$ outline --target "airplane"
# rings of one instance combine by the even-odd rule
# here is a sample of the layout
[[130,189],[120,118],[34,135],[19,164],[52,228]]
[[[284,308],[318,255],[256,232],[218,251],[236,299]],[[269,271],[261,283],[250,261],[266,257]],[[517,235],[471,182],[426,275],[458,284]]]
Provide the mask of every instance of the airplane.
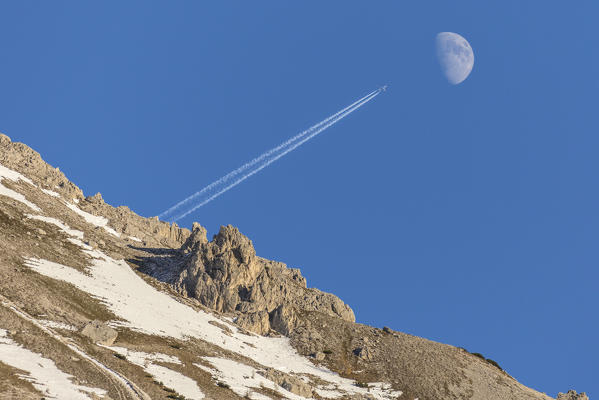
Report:
[[389,85],[386,85],[382,86],[379,90],[383,91],[387,91],[386,90],[388,86]]

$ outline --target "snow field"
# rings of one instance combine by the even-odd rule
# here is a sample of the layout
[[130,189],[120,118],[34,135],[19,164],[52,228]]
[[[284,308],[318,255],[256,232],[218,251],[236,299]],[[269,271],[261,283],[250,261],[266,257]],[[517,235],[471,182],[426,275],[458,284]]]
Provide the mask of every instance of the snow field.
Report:
[[44,357],[40,354],[29,351],[9,338],[6,330],[0,329],[0,361],[15,368],[28,372],[28,375],[19,375],[20,378],[28,381],[47,398],[54,399],[86,400],[91,398],[87,395],[92,393],[98,396],[104,397],[106,391],[102,389],[88,387],[75,384],[72,380],[73,376],[69,375],[58,369],[53,361]]
[[306,400],[306,398],[292,393],[284,389],[272,381],[257,373],[259,371],[250,366],[229,359],[214,357],[203,357],[203,359],[213,365],[214,369],[194,362],[195,366],[210,373],[216,379],[227,384],[233,392],[242,397],[250,393],[250,398],[258,398],[263,395],[253,392],[252,389],[259,389],[262,387],[274,390],[286,399],[293,400]]
[[[83,250],[93,257],[87,275],[72,268],[46,260],[38,259],[27,259],[25,264],[42,275],[68,282],[99,299],[116,315],[123,319],[116,324],[148,334],[181,339],[195,337],[254,360],[263,365],[282,371],[315,375],[324,380],[335,384],[338,390],[350,393],[367,393],[366,389],[354,386],[354,382],[328,370],[314,366],[310,361],[296,353],[289,343],[288,338],[270,338],[259,336],[250,336],[240,333],[237,328],[204,312],[195,310],[177,301],[168,295],[155,289],[144,281],[123,261],[113,259],[96,250]],[[376,393],[369,392],[380,400],[397,398],[397,393],[382,389]],[[209,321],[225,323],[233,333],[231,336],[225,334],[220,328],[209,323]]]
[[[381,384],[368,389],[355,386],[353,380],[343,378],[328,369],[316,366],[306,358],[299,355],[289,343],[289,339],[284,337],[275,338],[241,333],[235,325],[202,311],[198,311],[178,301],[169,295],[156,289],[141,278],[122,260],[115,260],[101,252],[86,245],[81,241],[82,233],[71,229],[65,224],[53,218],[34,216],[35,218],[55,225],[71,236],[72,242],[80,246],[83,252],[91,256],[91,264],[83,274],[73,268],[46,260],[34,258],[26,259],[25,264],[36,272],[51,278],[65,281],[90,294],[100,301],[123,321],[113,321],[110,325],[127,327],[133,330],[156,336],[171,337],[184,340],[191,336],[253,360],[260,364],[283,372],[316,376],[330,384],[327,389],[320,388],[316,391],[324,397],[334,398],[353,393],[369,394],[378,400],[388,400],[398,398],[402,393]],[[228,372],[218,368],[227,361],[214,360],[209,361],[223,377],[237,383],[238,375],[230,376]],[[227,334],[219,327],[208,323],[211,321],[226,325],[233,334]],[[238,369],[252,368],[239,363]],[[156,368],[153,372],[169,374]],[[245,386],[246,390],[253,386]]]

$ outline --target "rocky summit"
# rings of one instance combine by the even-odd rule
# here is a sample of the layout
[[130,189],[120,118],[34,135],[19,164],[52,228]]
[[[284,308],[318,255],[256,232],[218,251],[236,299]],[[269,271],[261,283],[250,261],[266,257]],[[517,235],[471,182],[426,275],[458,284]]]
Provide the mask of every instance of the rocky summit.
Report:
[[[225,226],[209,241],[206,229],[196,222],[191,230],[153,218],[143,218],[124,206],[116,207],[106,204],[99,193],[88,197],[58,169],[47,164],[35,150],[0,134],[0,344],[0,399],[276,399],[433,400],[440,399],[510,400],[552,399],[547,395],[523,386],[492,360],[466,350],[388,329],[380,329],[356,323],[352,309],[336,296],[308,286],[300,271],[258,256],[251,240],[233,226]],[[589,398],[572,390],[557,395],[558,400],[581,400]]]

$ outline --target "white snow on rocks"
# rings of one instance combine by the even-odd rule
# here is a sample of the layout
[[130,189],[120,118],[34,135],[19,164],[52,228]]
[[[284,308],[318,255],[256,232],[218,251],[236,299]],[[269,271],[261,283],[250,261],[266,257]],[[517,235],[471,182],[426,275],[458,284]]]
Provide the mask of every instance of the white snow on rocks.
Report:
[[143,367],[148,364],[152,362],[159,362],[175,364],[181,364],[181,361],[177,357],[168,355],[161,353],[147,353],[138,351],[134,351],[123,347],[113,346],[101,346],[111,350],[126,357],[128,361]]
[[[373,388],[369,390],[355,386],[353,380],[343,378],[328,369],[315,366],[307,358],[300,356],[290,344],[288,338],[281,337],[277,338],[243,334],[233,325],[208,313],[196,310],[178,301],[174,298],[148,284],[139,276],[122,260],[115,260],[101,252],[84,245],[80,240],[75,238],[73,242],[81,246],[83,252],[91,256],[91,264],[84,273],[63,265],[46,260],[34,258],[27,259],[25,264],[42,275],[68,282],[98,299],[111,311],[122,319],[118,324],[147,334],[181,339],[196,338],[249,358],[260,364],[283,372],[299,374],[314,375],[331,384],[341,393],[367,393],[379,400],[395,399],[401,394],[388,387]],[[211,321],[226,325],[233,334],[227,334],[219,327],[209,323]],[[219,367],[216,360],[218,373],[225,374]],[[155,372],[160,373],[156,367]],[[329,395],[335,392],[329,391]]]
[[1,184],[2,180],[5,179],[11,180],[15,182],[21,180],[30,184],[33,185],[32,181],[21,174],[5,167],[0,164],[0,194],[11,198],[24,204],[36,211],[42,211],[39,207],[33,203],[28,201],[25,196],[13,190],[12,190]]
[[41,188],[41,191],[53,197],[55,197],[59,198],[60,196],[60,194],[51,190]]
[[190,400],[199,400],[205,397],[194,380],[180,373],[153,363],[157,362],[177,364],[181,364],[180,360],[176,357],[158,353],[148,353],[130,350],[122,347],[112,346],[103,346],[126,357],[128,361],[143,368],[145,372],[152,375],[156,380],[163,383],[163,385],[174,390],[179,394]]
[[19,375],[19,378],[29,381],[38,390],[43,393],[45,398],[59,399],[82,400],[91,399],[88,395],[92,393],[98,396],[104,397],[106,391],[102,389],[88,387],[75,384],[72,380],[73,376],[69,375],[58,369],[52,360],[42,357],[42,355],[26,349],[8,337],[6,330],[0,329],[0,361],[15,368],[28,372],[28,375]]
[[47,328],[55,329],[59,329],[71,331],[75,331],[78,329],[77,328],[71,325],[65,323],[48,320],[38,320],[38,322],[42,325]]
[[0,300],[2,300],[2,305],[9,308],[20,317],[30,322],[50,336],[67,346],[72,351],[79,356],[95,365],[99,370],[103,371],[103,373],[111,375],[113,379],[120,383],[125,390],[134,396],[141,393],[143,399],[150,399],[147,395],[124,377],[87,354],[76,345],[57,334],[50,328],[43,325],[36,319],[27,314],[1,297],[3,297],[0,293]]
[[[194,362],[195,366],[210,373],[213,377],[219,381],[227,384],[233,392],[242,397],[248,395],[252,398],[257,398],[261,395],[252,391],[252,389],[259,389],[262,387],[274,390],[286,399],[293,400],[306,400],[306,398],[292,393],[284,389],[272,381],[257,373],[259,371],[250,366],[229,359],[214,357],[201,357],[206,361],[213,365],[214,369]],[[251,395],[259,395],[253,397]]]
[[23,175],[0,164],[0,177],[8,179],[17,182],[15,181],[21,180],[28,183],[32,185],[34,185],[34,183],[28,178]]
[[51,217],[42,216],[36,215],[26,214],[26,217],[32,219],[39,220],[47,223],[52,224],[60,228],[64,232],[68,235],[80,240],[83,240],[84,233],[78,230],[72,229],[67,225],[63,223],[63,222]]
[[79,215],[84,218],[85,221],[93,225],[104,228],[107,232],[117,237],[121,235],[112,228],[108,226],[108,219],[104,217],[100,216],[96,216],[80,209],[80,208],[73,204],[66,202],[66,206],[73,211]]

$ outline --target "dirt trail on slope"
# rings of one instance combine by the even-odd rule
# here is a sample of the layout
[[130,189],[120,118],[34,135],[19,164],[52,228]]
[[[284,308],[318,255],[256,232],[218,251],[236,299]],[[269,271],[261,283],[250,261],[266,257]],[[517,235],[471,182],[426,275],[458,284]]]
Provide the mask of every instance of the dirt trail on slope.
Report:
[[31,323],[43,331],[51,337],[66,346],[76,354],[89,362],[104,375],[108,377],[111,382],[115,383],[114,387],[120,399],[125,400],[129,399],[152,400],[146,393],[122,375],[101,363],[83,351],[69,340],[65,338],[51,329],[42,325],[34,318],[18,308],[7,298],[0,294],[0,302],[2,306],[13,312],[19,317]]

